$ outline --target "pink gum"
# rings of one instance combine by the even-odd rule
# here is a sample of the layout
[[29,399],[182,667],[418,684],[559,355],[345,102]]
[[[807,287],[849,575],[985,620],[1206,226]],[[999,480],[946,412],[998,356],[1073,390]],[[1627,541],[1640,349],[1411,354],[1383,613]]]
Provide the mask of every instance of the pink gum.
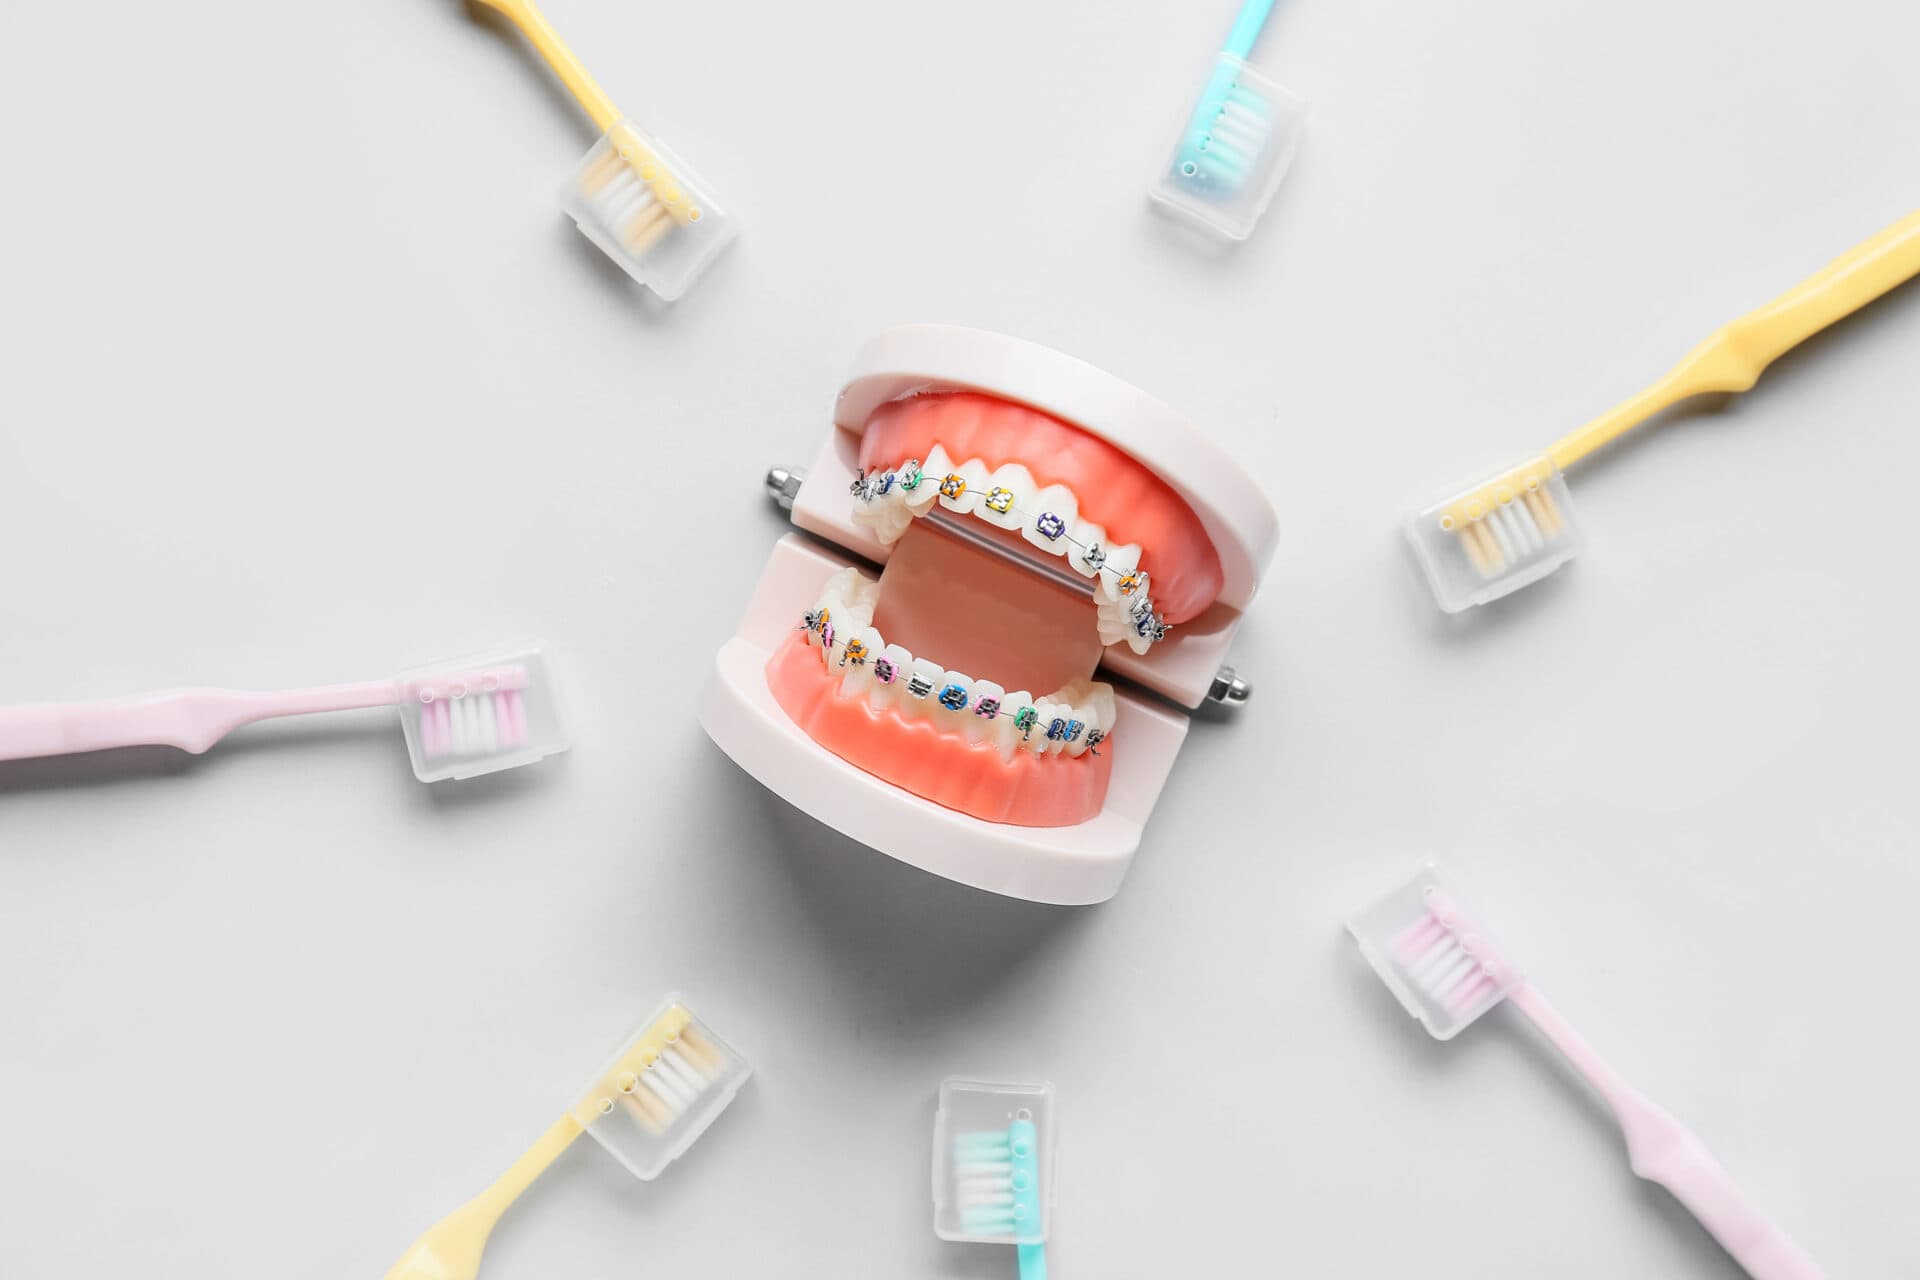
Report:
[[1072,490],[1080,502],[1080,516],[1104,527],[1111,543],[1140,545],[1155,604],[1171,624],[1185,622],[1203,612],[1219,595],[1225,580],[1219,557],[1198,516],[1172,488],[1124,452],[1100,438],[1039,411],[972,391],[923,395],[883,405],[870,416],[861,440],[860,465],[866,469],[892,467],[911,457],[923,460],[936,442],[958,463],[977,458],[991,469],[1014,462],[1026,467],[1039,485],[1060,484]]
[[906,718],[891,708],[876,708],[863,696],[841,697],[841,673],[824,667],[820,652],[808,644],[805,634],[796,632],[776,649],[765,670],[769,688],[785,713],[818,744],[866,772],[932,802],[990,822],[1029,827],[1069,827],[1092,819],[1102,810],[1111,775],[1111,747],[1097,755],[1090,751],[1077,758],[1018,751],[1012,761],[1004,761],[995,747],[939,731],[930,721]]

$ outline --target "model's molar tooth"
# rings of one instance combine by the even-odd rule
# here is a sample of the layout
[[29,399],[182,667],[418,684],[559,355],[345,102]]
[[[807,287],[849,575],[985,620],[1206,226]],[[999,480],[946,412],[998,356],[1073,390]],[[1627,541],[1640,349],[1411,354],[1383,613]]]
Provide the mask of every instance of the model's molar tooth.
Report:
[[1106,544],[1106,532],[1102,526],[1083,519],[1073,521],[1069,529],[1069,537],[1074,541],[1065,552],[1070,565],[1084,576],[1091,578],[1099,576],[1109,554]]
[[856,524],[872,530],[883,545],[890,545],[898,539],[912,523],[913,514],[906,505],[906,491],[900,486],[898,468],[890,470],[893,478],[883,493],[876,493],[871,499],[856,497],[853,506],[852,518]]
[[1105,600],[1117,600],[1121,598],[1120,582],[1128,575],[1137,571],[1140,559],[1140,549],[1138,544],[1121,544],[1107,548],[1108,554],[1106,565],[1107,572],[1102,573],[1098,580],[1098,589]]
[[[879,631],[868,625],[854,635],[843,653],[844,667],[840,696],[861,696],[873,682],[874,660],[883,654],[885,646]],[[857,653],[852,649],[855,642],[859,647]]]
[[940,495],[939,488],[942,479],[953,470],[953,464],[942,446],[936,444],[932,448],[927,459],[920,467],[920,477],[915,487],[905,493],[904,506],[915,518],[924,515]]
[[987,490],[974,514],[983,520],[1008,531],[1019,529],[1028,516],[1037,487],[1028,469],[1017,463],[1010,463],[997,468],[986,480]]
[[873,684],[868,689],[869,702],[876,708],[900,708],[906,699],[904,691],[914,659],[904,647],[897,644],[888,644],[883,650],[881,656],[887,665],[875,667]]
[[976,459],[968,461],[941,473],[938,478],[939,502],[943,507],[956,513],[966,515],[975,513],[987,491],[989,473],[984,463]]
[[1028,691],[1021,690],[1007,693],[1002,697],[1000,714],[993,723],[992,738],[1004,760],[1012,761],[1016,751],[1024,745],[1023,732],[1019,723],[1022,712],[1033,709],[1034,703],[1032,696]]
[[1022,529],[1022,535],[1029,543],[1058,555],[1064,554],[1072,548],[1064,535],[1078,519],[1077,500],[1072,491],[1061,485],[1053,484],[1045,487],[1035,496]]
[[970,742],[982,742],[994,736],[1001,714],[1001,706],[1006,693],[1002,686],[992,681],[982,680],[973,682],[973,700],[965,715],[966,734]]

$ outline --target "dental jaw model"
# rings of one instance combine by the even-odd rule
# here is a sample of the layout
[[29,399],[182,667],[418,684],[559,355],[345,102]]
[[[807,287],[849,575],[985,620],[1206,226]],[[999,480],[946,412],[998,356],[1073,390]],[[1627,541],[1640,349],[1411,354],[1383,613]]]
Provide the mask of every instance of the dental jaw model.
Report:
[[[1166,406],[1102,371],[1048,349],[986,332],[916,325],[882,334],[858,355],[821,451],[805,474],[778,470],[768,483],[812,539],[790,535],[779,541],[736,636],[722,648],[701,704],[701,722],[720,747],[776,793],[855,839],[942,876],[1012,896],[1064,904],[1098,902],[1116,892],[1187,731],[1187,709],[1209,701],[1244,702],[1248,688],[1223,663],[1277,538],[1275,515],[1248,475]],[[1114,686],[1109,672],[1141,687]]]

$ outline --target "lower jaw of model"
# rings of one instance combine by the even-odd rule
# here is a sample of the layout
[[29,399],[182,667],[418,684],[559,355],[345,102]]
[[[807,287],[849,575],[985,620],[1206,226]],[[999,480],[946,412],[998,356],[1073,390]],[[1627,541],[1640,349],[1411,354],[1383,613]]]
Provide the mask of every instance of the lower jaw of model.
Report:
[[[942,806],[997,823],[1035,827],[1071,826],[1095,818],[1107,799],[1118,710],[1112,687],[1093,678],[1106,645],[1124,643],[1143,653],[1217,590],[1219,567],[1190,510],[1163,483],[1108,444],[1042,414],[983,396],[957,392],[890,404],[870,423],[854,494],[855,517],[893,548],[878,581],[851,567],[834,576],[767,665],[768,685],[784,711],[817,743],[862,770]],[[1156,601],[1155,576],[1169,580],[1170,609]],[[1013,450],[1024,447],[1046,463],[1027,464]]]

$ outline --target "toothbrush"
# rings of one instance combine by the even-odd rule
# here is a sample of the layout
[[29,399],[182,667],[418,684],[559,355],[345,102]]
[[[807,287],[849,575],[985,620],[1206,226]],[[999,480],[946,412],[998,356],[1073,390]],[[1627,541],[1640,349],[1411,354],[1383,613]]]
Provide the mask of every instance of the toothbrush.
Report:
[[503,657],[444,664],[391,679],[272,692],[201,688],[166,691],[106,701],[0,707],[0,760],[36,758],[139,745],[165,745],[199,755],[241,726],[272,718],[388,706],[401,707],[403,726],[417,774],[423,781],[469,777],[534,761],[565,748],[538,650]]
[[733,237],[730,225],[688,167],[657,141],[626,118],[563,41],[533,0],[476,0],[503,15],[522,32],[604,135],[576,171],[561,200],[582,231],[634,278],[667,300],[677,297]]
[[1272,121],[1268,103],[1263,97],[1240,86],[1233,59],[1243,63],[1250,58],[1255,44],[1274,8],[1274,0],[1247,0],[1239,12],[1205,88],[1190,117],[1177,161],[1177,171],[1197,188],[1205,184],[1224,194],[1235,193],[1251,171]]
[[1529,981],[1428,867],[1413,882],[1384,899],[1348,925],[1365,956],[1401,1002],[1437,1039],[1448,1040],[1505,998],[1524,1014],[1601,1096],[1621,1128],[1634,1174],[1665,1186],[1755,1280],[1820,1280],[1824,1273],[1744,1197],[1700,1139],[1630,1085],[1602,1059]]
[[1153,199],[1237,241],[1249,235],[1281,181],[1297,145],[1307,106],[1247,63],[1274,7],[1274,0],[1246,0],[1180,133],[1167,166],[1148,190]]
[[387,1280],[474,1280],[491,1233],[507,1209],[583,1132],[592,1136],[642,1181],[651,1181],[698,1138],[732,1099],[751,1072],[747,1064],[675,999],[670,999],[601,1071],[586,1092],[513,1165],[482,1193],[429,1229],[387,1274]]
[[1003,1238],[1016,1243],[1020,1280],[1046,1280],[1045,1242],[1028,1239],[1041,1223],[1038,1129],[1030,1116],[1017,1115],[1005,1129],[964,1132],[955,1136],[952,1155],[962,1231],[975,1238]]
[[1920,211],[1916,211],[1858,246],[1788,292],[1710,335],[1660,381],[1552,445],[1546,453],[1413,517],[1407,532],[1441,608],[1451,613],[1504,596],[1543,577],[1575,556],[1585,544],[1574,520],[1562,472],[1684,399],[1707,393],[1738,393],[1751,388],[1771,361],[1920,272]]

